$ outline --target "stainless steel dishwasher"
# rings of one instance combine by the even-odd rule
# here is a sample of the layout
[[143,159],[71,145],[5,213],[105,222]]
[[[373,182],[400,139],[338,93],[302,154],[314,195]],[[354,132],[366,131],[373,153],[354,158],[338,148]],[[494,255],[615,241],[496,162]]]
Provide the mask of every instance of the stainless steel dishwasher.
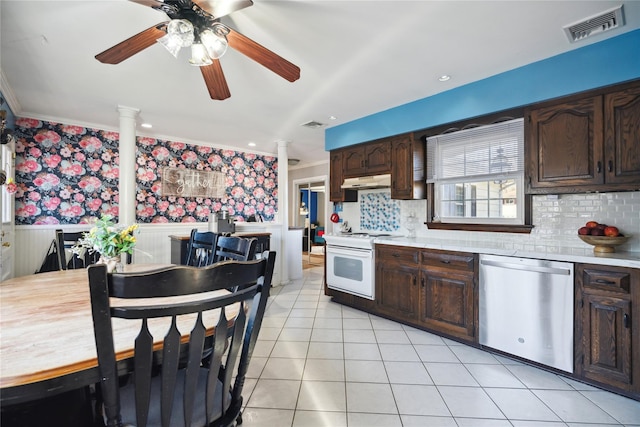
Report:
[[574,292],[572,263],[491,255],[480,255],[479,330],[479,341],[481,345],[489,347],[568,372],[573,372],[573,333],[574,321],[573,310]]

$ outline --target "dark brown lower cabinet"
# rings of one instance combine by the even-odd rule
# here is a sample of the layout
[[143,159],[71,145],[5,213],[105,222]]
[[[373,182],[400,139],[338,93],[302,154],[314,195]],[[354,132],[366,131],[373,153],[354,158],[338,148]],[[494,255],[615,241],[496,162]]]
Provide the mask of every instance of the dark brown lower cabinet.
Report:
[[420,301],[420,313],[419,322],[427,328],[472,342],[477,343],[477,309],[478,305],[477,296],[477,268],[478,256],[474,254],[431,250],[421,252],[421,267],[420,280],[421,284]]
[[640,315],[632,310],[640,305],[640,270],[628,268],[582,264],[576,264],[575,311],[575,375],[579,378],[596,382],[632,394],[636,399],[640,397]]
[[418,301],[419,297],[418,278],[419,274],[417,250],[400,247],[376,245],[376,258],[375,293],[376,309],[379,313],[395,319],[415,322],[418,317]]
[[443,332],[457,337],[474,341],[476,336],[475,331],[474,284],[473,275],[439,271],[422,270],[421,275],[420,310],[420,323],[431,329]]
[[465,253],[431,250],[425,250],[387,245],[376,245],[376,312],[382,315],[477,344],[477,255]]

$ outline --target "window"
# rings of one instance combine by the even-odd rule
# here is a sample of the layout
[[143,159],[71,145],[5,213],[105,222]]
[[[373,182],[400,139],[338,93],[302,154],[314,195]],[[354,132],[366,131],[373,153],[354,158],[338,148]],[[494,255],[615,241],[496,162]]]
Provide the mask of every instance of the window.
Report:
[[517,119],[427,138],[427,183],[434,184],[434,220],[446,223],[495,224],[524,225],[524,119]]

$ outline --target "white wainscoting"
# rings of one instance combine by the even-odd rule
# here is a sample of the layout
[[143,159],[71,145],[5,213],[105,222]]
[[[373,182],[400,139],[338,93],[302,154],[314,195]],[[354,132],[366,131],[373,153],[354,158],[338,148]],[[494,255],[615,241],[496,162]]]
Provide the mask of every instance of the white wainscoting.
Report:
[[[90,228],[86,225],[65,225],[64,227],[58,226],[16,226],[15,277],[33,274],[40,268],[51,242],[54,238],[56,229],[61,228],[68,232],[86,231]],[[193,228],[197,228],[201,231],[208,231],[208,223],[189,223],[187,224],[140,224],[136,247],[133,256],[133,262],[143,264],[167,264],[171,263],[169,235],[188,236]],[[268,223],[252,223],[252,225],[237,225],[236,230],[240,232],[271,232],[270,245],[271,250],[277,252],[276,265],[273,280],[274,285],[281,284],[281,276],[280,272],[284,263],[282,256],[282,238],[281,225]]]

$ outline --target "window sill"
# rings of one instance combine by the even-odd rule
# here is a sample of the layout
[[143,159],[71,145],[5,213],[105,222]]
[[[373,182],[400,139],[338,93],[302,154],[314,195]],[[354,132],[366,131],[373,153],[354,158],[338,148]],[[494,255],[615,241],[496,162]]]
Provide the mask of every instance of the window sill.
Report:
[[515,233],[530,234],[534,226],[532,225],[512,225],[490,224],[480,224],[458,223],[425,222],[429,229],[448,230],[474,231],[493,232]]

